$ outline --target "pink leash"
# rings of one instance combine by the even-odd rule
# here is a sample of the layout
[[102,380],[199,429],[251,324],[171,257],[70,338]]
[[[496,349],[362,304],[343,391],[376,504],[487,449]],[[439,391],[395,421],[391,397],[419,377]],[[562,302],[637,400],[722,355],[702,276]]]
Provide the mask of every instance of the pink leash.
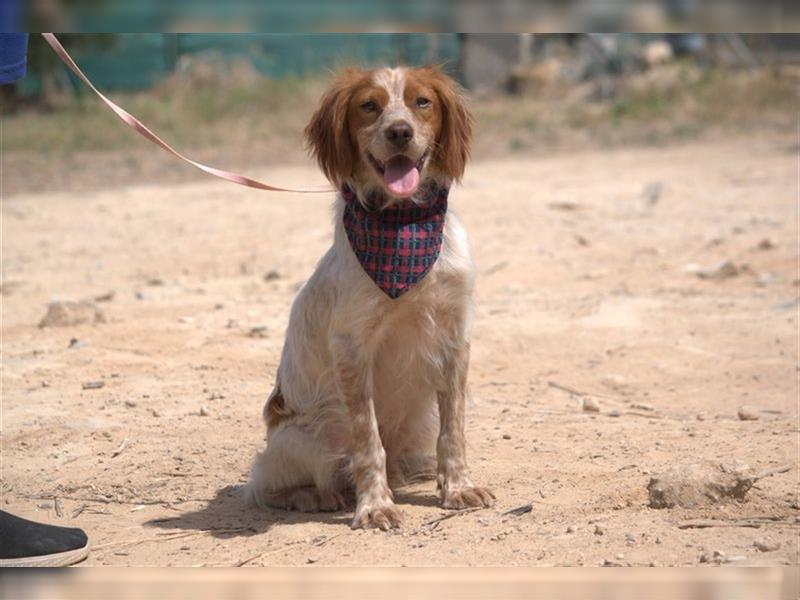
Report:
[[334,189],[329,186],[316,186],[297,188],[280,187],[272,185],[232,172],[205,165],[185,156],[173,148],[135,117],[109,99],[97,89],[81,70],[52,33],[42,33],[43,37],[65,64],[126,124],[148,140],[180,159],[209,174],[241,185],[258,189],[271,191],[309,193],[330,192]]

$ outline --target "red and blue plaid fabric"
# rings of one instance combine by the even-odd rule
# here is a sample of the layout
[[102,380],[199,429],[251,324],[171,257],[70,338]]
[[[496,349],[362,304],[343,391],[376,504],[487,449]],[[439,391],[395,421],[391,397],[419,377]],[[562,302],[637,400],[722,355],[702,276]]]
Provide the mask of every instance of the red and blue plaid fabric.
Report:
[[[418,202],[406,201],[378,210],[365,208],[351,188],[344,186],[341,193],[345,202],[343,218],[344,228],[351,247],[363,269],[382,291],[395,300],[422,280],[433,266],[439,255],[443,239],[443,233],[449,188],[428,183],[415,196]],[[367,204],[374,206],[371,197]]]

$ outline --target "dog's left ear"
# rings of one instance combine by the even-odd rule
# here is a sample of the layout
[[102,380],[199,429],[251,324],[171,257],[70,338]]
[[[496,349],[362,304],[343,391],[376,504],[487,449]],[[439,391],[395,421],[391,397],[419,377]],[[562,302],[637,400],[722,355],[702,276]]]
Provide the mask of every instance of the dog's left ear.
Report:
[[442,120],[437,142],[434,158],[440,168],[444,173],[455,181],[461,180],[469,157],[472,137],[473,119],[465,104],[464,92],[460,85],[444,73],[437,67],[427,67],[423,70],[429,78],[439,100],[442,112]]
[[364,77],[364,72],[354,69],[348,69],[339,75],[322,97],[318,107],[304,131],[304,135],[307,146],[311,153],[316,159],[327,178],[337,187],[343,180],[351,176],[357,160],[357,152],[354,142],[350,138],[347,122],[348,105],[353,91],[358,81]]

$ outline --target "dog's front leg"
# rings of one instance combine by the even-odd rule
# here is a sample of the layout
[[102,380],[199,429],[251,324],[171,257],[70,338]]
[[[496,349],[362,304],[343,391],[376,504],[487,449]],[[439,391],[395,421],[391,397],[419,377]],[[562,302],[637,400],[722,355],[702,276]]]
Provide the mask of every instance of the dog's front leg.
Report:
[[386,473],[386,455],[380,437],[373,401],[370,394],[370,367],[362,357],[358,347],[350,336],[340,335],[333,337],[332,346],[336,379],[339,393],[348,410],[352,427],[352,468],[356,491],[357,506],[351,528],[379,527],[384,530],[400,526],[401,514],[394,504],[392,493],[388,485]]
[[495,496],[488,488],[475,486],[468,477],[466,460],[465,415],[466,383],[469,358],[469,343],[465,342],[448,356],[445,361],[445,389],[437,394],[440,419],[440,430],[437,446],[438,475],[437,480],[441,503],[444,508],[461,509],[469,507],[492,506]]

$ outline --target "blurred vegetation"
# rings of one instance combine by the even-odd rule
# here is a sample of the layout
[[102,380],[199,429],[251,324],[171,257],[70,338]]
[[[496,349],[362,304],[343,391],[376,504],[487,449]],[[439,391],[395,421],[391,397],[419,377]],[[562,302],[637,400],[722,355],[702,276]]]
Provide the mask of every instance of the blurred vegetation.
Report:
[[[294,78],[270,80],[250,74],[245,66],[244,82],[235,66],[223,74],[210,77],[176,76],[147,91],[109,94],[117,102],[167,140],[178,145],[207,146],[223,143],[238,144],[256,141],[268,131],[273,135],[297,140],[302,122],[299,106],[312,107],[325,82]],[[135,134],[121,123],[91,92],[69,97],[62,97],[46,105],[17,110],[9,120],[4,136],[4,151],[27,150],[46,153],[58,147],[68,147],[74,150],[107,150],[123,148],[130,144]]]
[[625,77],[602,78],[568,88],[557,87],[521,96],[486,98],[476,101],[475,110],[481,129],[496,138],[507,138],[507,149],[513,153],[539,149],[543,142],[573,146],[580,143],[625,144],[649,144],[677,141],[709,132],[747,133],[757,129],[766,132],[794,128],[800,99],[800,70],[764,68],[751,71],[718,67],[701,69],[691,62],[666,65]]
[[[788,66],[755,68],[700,67],[690,60],[678,60],[634,73],[607,75],[572,83],[539,81],[514,93],[476,90],[469,100],[477,125],[473,156],[477,160],[508,155],[532,155],[602,146],[663,144],[720,132],[745,135],[796,132],[800,68]],[[245,62],[221,65],[199,60],[183,67],[149,91],[111,94],[113,98],[178,149],[203,162],[253,173],[278,163],[294,163],[307,160],[300,135],[328,81],[327,77],[267,79]],[[5,188],[9,191],[96,187],[159,179],[177,181],[197,178],[197,173],[173,160],[126,127],[91,94],[54,96],[47,104],[35,103],[23,106],[3,118],[2,149],[6,167]]]
[[[779,127],[792,122],[796,115],[800,74],[765,67],[754,72],[737,69],[713,68],[700,69],[690,62],[670,64],[632,76],[595,80],[566,88],[559,87],[521,94],[490,93],[473,98],[471,104],[481,135],[506,140],[506,148],[515,151],[534,145],[540,139],[550,140],[577,132],[609,139],[648,141],[654,134],[679,136],[717,126],[744,128],[768,124]],[[297,146],[301,130],[326,84],[325,77],[265,79],[243,62],[222,70],[207,64],[173,76],[147,92],[113,94],[114,99],[170,141],[185,147],[227,145],[258,145],[267,137],[279,138],[284,144]],[[91,95],[83,94],[63,99],[54,106],[17,110],[4,133],[4,152],[24,150],[46,153],[63,146],[76,150],[112,150],[129,146],[133,135]]]

